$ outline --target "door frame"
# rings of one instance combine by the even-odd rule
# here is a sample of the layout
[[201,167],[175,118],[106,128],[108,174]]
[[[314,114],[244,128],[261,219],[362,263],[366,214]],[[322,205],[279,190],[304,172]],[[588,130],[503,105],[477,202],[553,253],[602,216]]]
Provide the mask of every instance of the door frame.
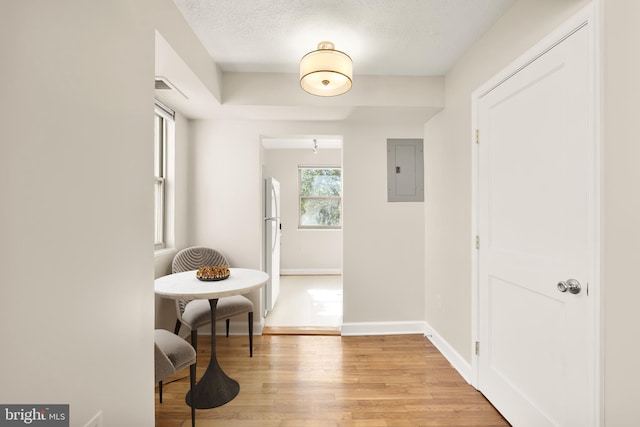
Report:
[[[472,324],[470,348],[471,360],[471,384],[482,393],[479,382],[479,357],[476,353],[476,344],[479,340],[480,315],[479,298],[479,249],[477,249],[477,238],[479,231],[479,187],[479,146],[482,142],[477,143],[478,115],[480,99],[582,27],[587,26],[589,33],[590,53],[589,64],[590,82],[589,131],[593,140],[588,142],[592,144],[590,164],[593,169],[592,181],[590,184],[591,210],[589,222],[590,234],[589,270],[588,275],[589,314],[588,325],[590,332],[589,365],[593,367],[592,377],[589,381],[591,401],[588,406],[593,409],[590,418],[592,426],[604,425],[604,388],[603,327],[602,322],[603,298],[601,261],[602,207],[602,94],[602,64],[601,1],[595,1],[588,5],[474,91],[471,96],[472,124],[470,141],[472,145],[472,218],[470,242],[471,253],[472,315]],[[482,354],[482,346],[480,342],[480,354]],[[480,249],[483,241],[480,237]]]

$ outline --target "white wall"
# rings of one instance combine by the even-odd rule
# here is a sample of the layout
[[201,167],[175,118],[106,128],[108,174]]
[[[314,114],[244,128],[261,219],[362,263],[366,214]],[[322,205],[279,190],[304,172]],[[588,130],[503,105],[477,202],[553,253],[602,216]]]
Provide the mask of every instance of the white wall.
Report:
[[152,109],[153,89],[148,79],[153,77],[153,32],[146,34],[128,12],[127,2],[91,3],[34,1],[4,4],[0,35],[4,68],[1,81],[2,153],[0,157],[1,240],[2,323],[8,326],[0,332],[3,345],[0,398],[3,403],[70,403],[72,426],[83,425],[101,409],[106,425],[153,425],[153,293],[152,172]]
[[[424,318],[424,203],[387,203],[386,198],[386,138],[421,138],[424,121],[409,122],[402,117],[387,117],[385,121],[337,122],[231,121],[202,120],[194,122],[192,137],[193,178],[190,198],[192,202],[190,242],[218,247],[229,257],[232,265],[259,268],[261,256],[261,135],[302,135],[315,134],[344,135],[343,152],[344,215],[343,248],[344,322],[366,323],[420,321]],[[256,302],[261,296],[256,292],[250,296]]]
[[190,165],[190,233],[189,238],[190,244],[209,246],[222,252],[228,259],[232,267],[261,268],[261,214],[260,139],[251,126],[245,126],[241,123],[210,120],[192,121],[192,155]]
[[[153,121],[154,28],[163,28],[188,46],[195,38],[171,0],[117,0],[106,2],[58,1],[14,1],[3,4],[0,31],[0,52],[4,63],[0,85],[0,118],[3,133],[0,158],[0,260],[0,298],[5,303],[0,315],[3,326],[0,339],[3,343],[0,396],[1,403],[70,403],[71,426],[83,426],[101,409],[105,426],[154,425],[153,330],[154,320],[153,195],[152,191]],[[187,56],[203,65],[212,64],[201,45],[190,46]]]
[[426,263],[426,321],[462,358],[471,364],[471,133],[471,93],[478,87],[542,38],[588,2],[575,0],[528,0],[518,2],[462,57],[445,77],[445,109],[425,125]]
[[640,195],[637,190],[640,179],[640,144],[638,140],[638,123],[640,91],[640,61],[631,46],[636,46],[640,36],[640,30],[637,19],[640,14],[640,3],[633,1],[618,1],[604,0],[604,4],[605,48],[604,82],[604,239],[604,281],[605,347],[604,351],[605,369],[605,421],[607,426],[628,426],[637,424],[640,417],[636,386],[640,381],[640,370],[636,359],[640,349],[637,326],[640,322],[638,303],[640,299],[640,288],[638,284],[638,261],[640,257]]
[[422,138],[422,124],[402,122],[400,117],[395,117],[396,123],[375,122],[350,124],[345,130],[343,150],[344,184],[344,228],[343,241],[344,323],[352,333],[371,331],[375,333],[376,326],[357,325],[361,323],[411,322],[423,319],[424,307],[424,203],[387,203],[387,138]]
[[281,217],[282,227],[281,250],[281,267],[283,274],[340,274],[342,267],[342,230],[320,230],[298,229],[298,165],[327,166],[342,166],[342,153],[340,149],[324,149],[320,148],[315,155],[310,149],[276,149],[264,150],[263,159],[263,175],[272,176],[280,182],[281,188]]

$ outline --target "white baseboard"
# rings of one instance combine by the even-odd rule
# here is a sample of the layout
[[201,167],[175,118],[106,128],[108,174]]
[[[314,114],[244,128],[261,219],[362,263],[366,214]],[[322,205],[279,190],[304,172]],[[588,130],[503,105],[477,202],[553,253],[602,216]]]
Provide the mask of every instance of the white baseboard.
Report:
[[437,331],[428,324],[426,322],[425,335],[440,352],[467,382],[471,385],[472,373],[472,367]]
[[362,322],[342,323],[341,335],[346,336],[382,335],[391,334],[389,335],[412,334],[424,334],[426,325],[424,321],[399,321],[395,322]]
[[342,275],[342,269],[281,269],[280,274],[283,275]]

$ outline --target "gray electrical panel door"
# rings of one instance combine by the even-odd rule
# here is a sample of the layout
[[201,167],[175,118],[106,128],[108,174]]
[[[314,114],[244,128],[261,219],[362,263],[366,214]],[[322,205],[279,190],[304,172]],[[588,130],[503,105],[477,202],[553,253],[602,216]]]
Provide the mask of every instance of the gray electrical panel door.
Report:
[[423,147],[423,139],[387,139],[387,146],[388,154],[387,158],[388,196],[388,202],[420,202],[424,201],[424,170]]

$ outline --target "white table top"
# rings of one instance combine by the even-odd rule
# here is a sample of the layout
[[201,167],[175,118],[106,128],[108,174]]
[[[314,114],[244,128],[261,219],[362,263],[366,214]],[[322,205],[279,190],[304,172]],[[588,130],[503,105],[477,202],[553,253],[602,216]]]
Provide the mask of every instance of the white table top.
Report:
[[155,289],[155,293],[164,297],[175,299],[214,299],[228,296],[245,294],[255,289],[262,287],[267,281],[270,276],[266,273],[258,270],[238,268],[230,268],[230,278],[219,281],[201,281],[196,278],[196,270],[172,274],[155,279],[154,283]]

